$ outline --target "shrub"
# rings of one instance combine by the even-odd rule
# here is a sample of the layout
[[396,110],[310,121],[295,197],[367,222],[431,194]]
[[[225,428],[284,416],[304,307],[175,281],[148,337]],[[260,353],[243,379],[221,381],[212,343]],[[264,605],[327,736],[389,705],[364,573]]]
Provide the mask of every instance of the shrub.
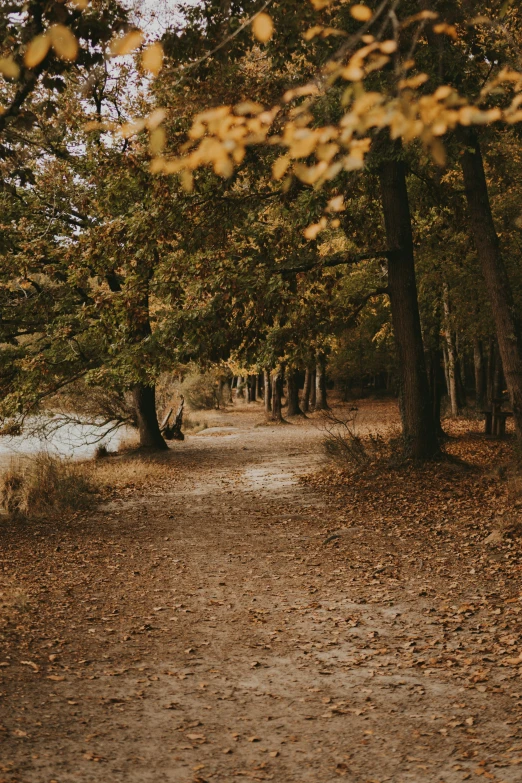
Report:
[[330,410],[322,412],[321,425],[325,433],[323,440],[323,447],[328,456],[336,460],[347,464],[355,468],[361,468],[377,461],[388,455],[388,447],[384,439],[379,434],[369,434],[364,438],[356,433],[356,410],[351,410],[346,418],[342,418]]
[[88,506],[94,490],[84,466],[45,453],[41,453],[30,459],[13,463],[0,479],[0,500],[4,508],[11,516],[25,519],[45,517],[83,509]]
[[218,383],[214,373],[208,372],[203,374],[195,373],[190,373],[183,381],[180,389],[188,404],[192,410],[206,410],[219,408],[221,402],[218,387]]

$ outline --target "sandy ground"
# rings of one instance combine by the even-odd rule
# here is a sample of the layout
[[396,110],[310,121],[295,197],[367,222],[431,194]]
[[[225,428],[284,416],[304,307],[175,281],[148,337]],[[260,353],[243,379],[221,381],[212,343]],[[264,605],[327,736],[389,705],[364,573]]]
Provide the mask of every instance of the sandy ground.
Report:
[[[381,527],[376,538],[371,509],[350,507],[334,496],[302,483],[299,476],[322,467],[321,432],[311,422],[278,427],[254,426],[262,419],[259,410],[218,415],[210,423],[216,425],[178,444],[157,460],[162,478],[150,487],[127,492],[85,516],[26,527],[2,522],[0,586],[4,600],[0,624],[0,783],[142,783],[262,780],[328,783],[342,777],[357,783],[451,783],[476,777],[509,783],[522,780],[522,738],[518,705],[522,690],[518,669],[492,666],[480,644],[487,629],[473,616],[472,593],[464,610],[454,605],[441,621],[441,596],[425,587],[429,579],[417,541],[397,540],[397,532]],[[399,548],[413,570],[387,574],[386,570]],[[379,404],[362,412],[360,420],[370,428],[382,419]],[[464,655],[463,676],[453,677],[453,662]],[[444,590],[445,579],[459,580],[459,568],[450,576],[441,576],[436,590]],[[518,655],[517,641],[508,640],[505,655]],[[324,540],[342,528],[342,542]]]

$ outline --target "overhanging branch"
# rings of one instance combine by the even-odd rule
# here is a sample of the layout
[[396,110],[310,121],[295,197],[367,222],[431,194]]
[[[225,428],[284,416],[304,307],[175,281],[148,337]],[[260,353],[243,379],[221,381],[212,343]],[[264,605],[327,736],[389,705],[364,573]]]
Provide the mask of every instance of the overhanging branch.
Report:
[[363,253],[350,255],[344,254],[337,254],[323,260],[319,259],[314,261],[313,263],[305,264],[295,267],[282,267],[276,271],[282,274],[299,273],[317,269],[335,267],[345,264],[350,265],[358,263],[365,260],[388,259],[390,254],[387,249],[382,251],[368,251]]

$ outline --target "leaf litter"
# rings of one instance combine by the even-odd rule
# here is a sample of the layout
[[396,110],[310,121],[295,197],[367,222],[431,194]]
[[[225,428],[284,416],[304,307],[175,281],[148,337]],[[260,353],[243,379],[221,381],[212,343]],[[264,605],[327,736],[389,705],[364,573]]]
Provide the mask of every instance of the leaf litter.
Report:
[[[283,429],[255,428],[260,413],[234,413],[247,456],[233,442],[193,437],[154,466],[151,496],[145,479],[135,497],[118,491],[94,512],[33,527],[2,523],[0,655],[1,774],[10,783],[68,780],[71,774],[95,781],[101,767],[105,781],[152,781],[163,775],[175,781],[252,779],[257,780],[318,781],[343,777],[363,783],[373,780],[458,781],[477,776],[506,783],[518,782],[522,753],[520,718],[522,703],[522,599],[518,478],[503,467],[512,463],[511,441],[487,441],[468,433],[474,424],[463,420],[452,423],[447,459],[429,466],[370,467],[358,472],[322,465],[318,432],[309,422]],[[250,478],[262,467],[263,481]]]

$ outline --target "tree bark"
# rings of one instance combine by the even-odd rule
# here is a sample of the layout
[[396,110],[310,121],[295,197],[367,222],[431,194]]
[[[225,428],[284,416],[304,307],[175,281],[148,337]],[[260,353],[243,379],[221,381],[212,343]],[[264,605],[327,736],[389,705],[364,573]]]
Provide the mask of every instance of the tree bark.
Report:
[[283,379],[283,372],[282,368],[277,368],[272,375],[272,392],[271,419],[273,421],[279,422],[283,421],[282,412]]
[[324,410],[328,409],[326,382],[326,355],[322,352],[317,355],[316,374],[316,397],[315,410]]
[[286,414],[289,417],[303,415],[303,412],[299,404],[298,370],[294,368],[292,368],[287,371],[287,390],[288,406]]
[[403,434],[406,449],[414,458],[423,459],[433,457],[439,451],[436,428],[431,407],[420,320],[415,273],[412,231],[404,162],[391,159],[381,165],[379,173],[385,226],[389,250],[388,275],[388,284],[394,333],[397,348]]
[[317,397],[316,380],[316,370],[315,368],[310,371],[310,408],[315,410],[316,406]]
[[474,337],[473,344],[474,371],[475,381],[475,403],[478,410],[480,410],[484,407],[485,401],[485,392],[486,382],[483,346],[481,341],[478,337]]
[[446,370],[448,382],[448,392],[450,400],[451,413],[453,417],[459,416],[459,406],[457,382],[457,368],[456,351],[451,321],[451,315],[449,299],[449,290],[447,284],[444,284],[443,293],[444,329],[444,338],[446,342],[447,356],[447,368]]
[[461,160],[464,179],[464,183],[473,239],[484,276],[492,307],[502,365],[511,403],[518,441],[522,441],[522,344],[520,324],[515,309],[511,286],[504,263],[492,215],[483,161],[478,136],[474,129],[466,129],[465,134],[465,149]]
[[248,378],[248,402],[255,402],[257,398],[257,375],[250,375]]
[[270,374],[269,370],[265,369],[264,372],[264,406],[265,412],[267,416],[271,413],[272,409],[272,388]]
[[494,338],[490,338],[489,343],[487,369],[487,378],[486,395],[487,405],[491,407],[492,404],[495,397],[494,387],[495,381],[495,369],[498,349]]
[[310,409],[310,402],[311,386],[312,374],[311,370],[307,367],[305,371],[305,375],[301,407],[302,411],[306,414]]
[[155,387],[139,383],[133,387],[132,392],[140,438],[140,448],[159,450],[166,450],[168,447],[161,433],[157,417],[155,398]]
[[445,434],[442,427],[441,420],[441,409],[442,389],[444,388],[445,376],[443,366],[443,355],[442,351],[440,347],[431,349],[428,353],[428,376],[430,391],[432,411],[436,429],[439,437],[443,437]]

